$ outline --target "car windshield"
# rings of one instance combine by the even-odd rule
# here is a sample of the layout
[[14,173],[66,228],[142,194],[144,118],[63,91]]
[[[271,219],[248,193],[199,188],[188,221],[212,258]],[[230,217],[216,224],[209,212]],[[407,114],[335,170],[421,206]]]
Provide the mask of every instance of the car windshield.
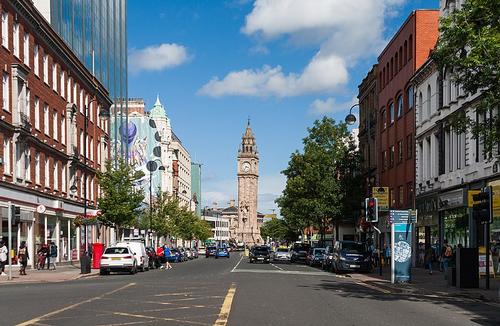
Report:
[[275,251],[278,252],[288,253],[289,252],[288,248],[279,248]]
[[104,253],[105,254],[128,254],[129,252],[128,248],[120,247],[114,247],[110,248],[107,248]]
[[267,255],[269,252],[270,251],[266,248],[255,248],[254,251],[255,254],[259,254],[263,255],[261,254]]
[[347,253],[362,253],[366,251],[365,249],[365,245],[361,243],[353,243],[345,242],[347,243],[342,243],[342,250],[343,250]]
[[294,247],[296,251],[308,251],[310,247],[309,245],[303,244],[298,244],[300,245],[295,245],[295,247]]
[[216,247],[208,247],[207,250],[216,250]]
[[314,255],[322,255],[325,251],[325,249],[323,248],[319,249],[315,249],[314,251]]
[[228,250],[225,248],[219,248],[218,251],[221,252],[221,251],[225,252]]

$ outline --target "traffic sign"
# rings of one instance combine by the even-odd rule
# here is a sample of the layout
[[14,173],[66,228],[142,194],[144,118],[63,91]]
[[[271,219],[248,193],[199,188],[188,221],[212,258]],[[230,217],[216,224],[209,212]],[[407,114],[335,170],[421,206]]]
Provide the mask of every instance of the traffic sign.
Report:
[[389,187],[373,187],[372,190],[372,197],[376,198],[378,202],[378,209],[381,211],[388,211],[389,209]]
[[389,213],[389,219],[390,223],[397,224],[405,224],[416,223],[417,221],[417,211],[415,210],[390,210]]

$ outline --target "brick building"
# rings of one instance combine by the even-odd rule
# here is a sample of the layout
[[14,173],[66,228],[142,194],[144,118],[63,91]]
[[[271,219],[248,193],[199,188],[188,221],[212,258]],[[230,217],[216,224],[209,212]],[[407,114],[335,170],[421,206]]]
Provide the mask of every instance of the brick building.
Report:
[[414,90],[409,81],[415,72],[427,59],[431,49],[433,49],[437,40],[439,10],[417,10],[412,12],[379,56],[378,61],[378,93],[377,146],[378,161],[377,178],[380,186],[390,187],[390,203],[391,209],[405,209],[414,207],[414,196],[415,162],[414,157],[415,107]]
[[[1,95],[0,130],[0,194],[1,218],[0,231],[3,238],[7,237],[7,213],[8,201],[20,208],[20,220],[13,228],[14,250],[22,240],[27,241],[30,257],[35,257],[36,248],[44,243],[54,242],[59,246],[58,261],[78,260],[81,248],[79,244],[85,242],[78,227],[73,223],[76,217],[83,214],[83,204],[86,197],[89,214],[95,212],[99,190],[95,173],[102,169],[104,162],[109,156],[108,122],[99,117],[109,115],[110,100],[107,91],[90,73],[29,0],[1,0],[0,5],[1,23],[0,30],[1,34],[0,58],[3,87]],[[89,228],[87,242],[104,241],[111,234],[104,232],[98,232],[95,225]]]

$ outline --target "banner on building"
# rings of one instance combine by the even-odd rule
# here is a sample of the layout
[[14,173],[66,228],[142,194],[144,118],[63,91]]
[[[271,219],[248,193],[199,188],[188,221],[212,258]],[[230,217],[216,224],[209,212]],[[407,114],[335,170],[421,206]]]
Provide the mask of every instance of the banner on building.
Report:
[[391,260],[391,283],[396,283],[411,282],[412,248],[412,224],[394,223],[393,222],[391,230],[391,253],[392,251]]

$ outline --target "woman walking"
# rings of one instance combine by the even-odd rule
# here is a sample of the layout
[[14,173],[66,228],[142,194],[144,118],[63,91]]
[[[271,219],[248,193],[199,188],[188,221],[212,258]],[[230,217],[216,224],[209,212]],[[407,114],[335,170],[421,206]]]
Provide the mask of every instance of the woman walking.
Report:
[[19,270],[20,275],[27,275],[26,273],[26,269],[29,257],[28,251],[26,246],[26,242],[24,241],[22,241],[19,248],[18,253],[18,258],[21,264],[20,271]]
[[426,268],[428,268],[429,274],[432,275],[432,270],[433,252],[432,247],[429,245],[428,244],[425,251],[425,255],[424,259]]
[[8,250],[3,241],[4,240],[0,240],[0,275],[4,276],[8,275],[4,272],[5,266],[7,264],[8,256]]

